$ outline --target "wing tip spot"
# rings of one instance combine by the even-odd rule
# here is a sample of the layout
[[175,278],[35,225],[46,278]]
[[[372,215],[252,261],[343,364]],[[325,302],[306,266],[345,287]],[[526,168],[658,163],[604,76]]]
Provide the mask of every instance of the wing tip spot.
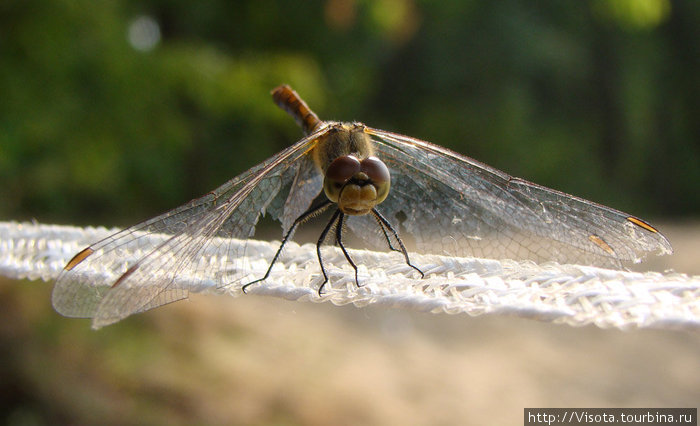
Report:
[[137,264],[132,266],[115,281],[111,288],[114,288],[121,284],[124,280],[134,272],[135,272],[139,265]]
[[91,247],[87,247],[78,253],[65,265],[64,270],[69,271],[71,270],[89,256],[95,252]]
[[627,217],[627,220],[632,223],[650,232],[654,233],[658,233],[660,232],[649,224],[635,217],[629,216],[631,217]]
[[603,239],[596,235],[591,234],[589,237],[589,240],[604,250],[608,253],[613,256],[615,256],[615,252],[610,245],[606,243]]

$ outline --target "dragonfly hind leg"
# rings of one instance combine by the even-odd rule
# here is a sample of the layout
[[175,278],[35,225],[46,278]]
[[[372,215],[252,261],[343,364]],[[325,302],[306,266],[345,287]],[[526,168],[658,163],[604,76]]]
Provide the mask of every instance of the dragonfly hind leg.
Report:
[[322,294],[322,291],[325,285],[328,283],[329,279],[323,264],[323,260],[321,251],[321,247],[334,223],[344,214],[337,208],[333,215],[319,237],[316,247],[317,251],[317,255],[319,263],[324,279],[318,290],[319,298]]
[[[241,289],[243,293],[246,293],[247,288],[252,285],[266,280],[269,276],[274,265],[278,259],[284,247],[290,238],[295,229],[302,223],[314,216],[321,213],[331,205],[330,201],[327,201],[318,206],[313,206],[295,220],[283,238],[281,243],[270,264],[264,276],[260,278],[243,285]],[[324,275],[325,277],[325,270]]]

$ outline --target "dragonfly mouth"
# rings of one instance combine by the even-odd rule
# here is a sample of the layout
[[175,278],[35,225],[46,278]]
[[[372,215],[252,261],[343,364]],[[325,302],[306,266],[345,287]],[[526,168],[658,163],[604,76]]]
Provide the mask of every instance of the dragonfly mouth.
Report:
[[378,204],[377,197],[377,189],[369,180],[357,180],[353,179],[344,186],[340,194],[338,201],[338,208],[344,213],[350,215],[363,215],[368,213]]

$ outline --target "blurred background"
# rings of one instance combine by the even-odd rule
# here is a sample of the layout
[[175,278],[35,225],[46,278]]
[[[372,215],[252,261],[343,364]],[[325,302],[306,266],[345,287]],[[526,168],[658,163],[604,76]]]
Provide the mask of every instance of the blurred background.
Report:
[[[332,0],[306,2],[264,1],[179,1],[9,0],[0,5],[0,219],[83,225],[128,226],[205,193],[299,139],[302,131],[270,101],[270,89],[289,82],[323,119],[360,122],[434,142],[524,178],[650,219],[668,235],[678,254],[647,267],[699,274],[700,214],[700,2],[661,0],[516,1]],[[91,332],[86,321],[62,319],[49,308],[50,284],[0,281],[0,422],[11,424],[166,423],[340,424],[375,423],[452,424],[521,423],[523,406],[696,406],[700,400],[699,341],[697,333],[582,329],[498,317],[454,317],[286,302],[252,297],[233,299],[201,297],[134,317],[99,332]]]

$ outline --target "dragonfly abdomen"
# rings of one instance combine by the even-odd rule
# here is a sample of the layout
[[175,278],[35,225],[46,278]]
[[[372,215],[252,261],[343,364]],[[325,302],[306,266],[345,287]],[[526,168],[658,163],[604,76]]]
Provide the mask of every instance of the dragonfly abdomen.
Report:
[[275,103],[294,118],[298,125],[302,127],[306,135],[311,134],[322,122],[318,117],[298,95],[293,89],[287,85],[281,85],[271,92]]

